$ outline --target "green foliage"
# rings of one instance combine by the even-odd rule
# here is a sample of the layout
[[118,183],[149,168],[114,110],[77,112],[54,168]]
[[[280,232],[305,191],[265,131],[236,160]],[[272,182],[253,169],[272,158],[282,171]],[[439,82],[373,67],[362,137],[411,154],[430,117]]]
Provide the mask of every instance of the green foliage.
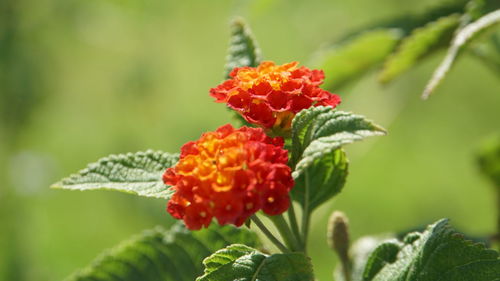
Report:
[[231,24],[231,34],[230,45],[227,58],[225,76],[228,77],[233,68],[237,67],[250,66],[255,67],[261,62],[261,52],[255,40],[249,27],[241,18],[236,18]]
[[[329,90],[335,90],[351,82],[365,74],[385,60],[385,64],[379,77],[380,82],[385,83],[393,80],[418,63],[421,59],[433,54],[448,45],[454,34],[458,31],[445,59],[425,89],[423,96],[425,99],[434,90],[451,66],[463,44],[472,36],[500,21],[497,14],[500,7],[500,2],[493,0],[458,0],[444,3],[421,14],[393,18],[352,33],[330,48],[320,52],[316,57],[318,67],[324,70],[327,75],[325,82],[325,88]],[[497,48],[492,51],[491,48],[475,48],[472,53],[484,63],[495,71],[500,70],[500,61]],[[458,28],[472,21],[476,21],[462,29]]]
[[470,21],[474,21],[478,19],[482,16],[488,13],[497,9],[500,9],[500,2],[496,0],[471,0],[467,3],[465,11],[467,16]]
[[422,95],[422,98],[426,99],[435,89],[440,83],[451,68],[460,52],[466,44],[470,42],[480,34],[491,29],[495,26],[500,23],[500,9],[499,9],[484,16],[462,28],[455,36],[447,52],[446,56],[435,71],[430,80],[426,86]]
[[309,258],[302,253],[294,253],[266,255],[250,247],[240,244],[236,244],[220,250],[204,260],[205,270],[204,275],[195,280],[200,281],[231,281],[235,280],[246,281],[262,280],[263,281],[313,281],[314,279],[312,268]]
[[409,13],[402,15],[397,15],[396,17],[387,19],[375,24],[373,24],[369,27],[390,28],[398,28],[407,36],[415,30],[439,19],[440,18],[445,17],[451,14],[464,14],[466,10],[466,5],[472,0],[446,0],[433,3],[430,7],[425,7],[421,12],[413,13]]
[[392,51],[401,37],[401,33],[396,29],[374,29],[376,30],[367,31],[355,36],[354,37],[334,46],[318,55],[318,60],[322,60],[317,67],[324,70],[326,74],[324,85],[325,88],[330,90],[337,89],[356,78],[364,74],[369,70],[383,61]]
[[306,180],[308,185],[309,208],[312,210],[319,206],[340,192],[344,186],[348,173],[348,161],[345,152],[340,148],[332,151],[332,152],[314,160],[296,180],[296,187],[292,191],[292,197],[303,205],[306,197],[305,190]]
[[478,163],[480,168],[484,175],[490,178],[497,187],[500,188],[500,135],[498,135],[489,139],[482,145],[481,149],[478,154]]
[[162,175],[167,168],[175,165],[178,160],[178,154],[171,154],[159,151],[149,150],[145,152],[141,152],[113,155],[103,158],[94,163],[90,164],[84,169],[68,177],[53,185],[52,188],[58,188],[72,190],[112,190],[135,194],[140,196],[169,199],[172,193],[162,181]]
[[343,186],[347,173],[347,160],[344,152],[340,150],[341,146],[372,136],[385,134],[384,129],[361,116],[347,112],[339,111],[326,107],[313,107],[302,111],[295,117],[292,123],[292,141],[290,165],[294,170],[293,175],[297,182],[298,187],[294,188],[292,194],[293,198],[304,205],[306,200],[304,196],[304,187],[307,181],[310,189],[308,196],[308,203],[311,210],[318,206],[339,192]]
[[207,229],[195,232],[189,232],[180,224],[176,224],[168,231],[158,227],[152,230],[145,231],[141,234],[104,253],[89,266],[66,279],[66,281],[85,281],[96,280],[105,281],[109,280],[132,281],[140,280],[145,281],[192,281],[203,272],[202,260],[218,249],[234,243],[244,243],[253,247],[259,247],[260,243],[256,235],[248,230],[235,228],[230,226],[218,227],[213,226]]
[[422,27],[413,30],[411,34],[403,39],[398,48],[388,59],[385,64],[382,72],[379,77],[381,82],[389,82],[417,63],[422,58],[434,53],[442,47],[447,46],[452,37],[453,33],[460,23],[460,14],[452,14],[429,23]]
[[481,244],[476,244],[467,240],[449,226],[447,220],[441,220],[430,226],[422,233],[417,232],[408,234],[401,243],[395,240],[386,242],[377,247],[371,255],[367,263],[363,276],[363,281],[390,281],[403,280],[426,281],[488,281],[497,280],[500,275],[500,260],[497,252],[487,249]]

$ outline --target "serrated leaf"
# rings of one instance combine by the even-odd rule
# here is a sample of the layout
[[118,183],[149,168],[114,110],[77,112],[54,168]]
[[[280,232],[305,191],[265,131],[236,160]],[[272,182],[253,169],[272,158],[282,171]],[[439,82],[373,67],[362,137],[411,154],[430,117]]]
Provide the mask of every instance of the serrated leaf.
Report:
[[497,252],[486,248],[481,244],[477,244],[464,239],[462,235],[453,230],[448,224],[448,220],[441,220],[427,228],[423,233],[411,233],[406,236],[403,242],[392,241],[384,243],[377,247],[368,260],[363,276],[363,281],[397,281],[401,280],[424,281],[488,281],[499,280],[500,274],[500,260]]
[[422,99],[427,99],[430,95],[444,78],[445,76],[451,68],[457,57],[464,46],[479,34],[491,28],[500,23],[500,9],[487,14],[476,21],[465,26],[456,34],[449,48],[445,57],[441,63],[436,69],[427,85],[426,86],[422,95]]
[[372,136],[385,134],[385,130],[363,116],[347,112],[336,110],[329,107],[318,106],[303,110],[297,114],[292,123],[292,157],[291,166],[295,168],[294,174],[296,178],[301,174],[303,169],[311,165],[314,161],[327,155],[343,145]]
[[[308,108],[298,113],[292,123],[292,137],[291,156],[289,164],[294,170],[292,175],[297,182],[297,187],[292,190],[292,198],[304,205],[308,203],[308,207],[312,210],[341,191],[346,179],[348,165],[345,153],[340,149],[343,145],[372,136],[385,134],[384,129],[363,117],[352,113],[335,110],[329,107],[320,107]],[[305,197],[306,181],[308,186],[308,193]]]
[[259,247],[260,243],[255,233],[245,229],[229,226],[219,227],[215,226],[196,232],[188,232],[181,223],[174,225],[169,232],[159,227],[143,233],[102,254],[88,267],[73,274],[65,281],[89,281],[93,280],[108,281],[135,281],[139,280],[144,281],[192,281],[203,272],[202,260],[217,250],[234,243],[244,243],[253,247]]
[[330,90],[334,90],[339,88],[362,75],[384,60],[392,51],[401,37],[401,33],[396,29],[377,29],[361,33],[330,48],[316,55],[316,59],[318,68],[324,70],[326,76],[324,84],[324,88]]
[[134,194],[140,196],[169,199],[172,193],[162,181],[162,175],[167,168],[176,164],[178,160],[178,154],[171,154],[159,151],[148,150],[147,152],[142,152],[112,155],[101,159],[94,163],[90,164],[84,169],[75,174],[63,179],[51,187],[54,188],[85,191],[86,190],[111,190]]
[[292,189],[292,198],[303,205],[305,204],[304,200],[306,199],[305,190],[306,178],[308,181],[309,189],[308,200],[309,208],[313,210],[340,192],[345,184],[348,173],[348,161],[345,152],[341,149],[336,149],[331,153],[327,154],[322,157],[315,160],[304,170],[307,171],[307,178],[304,171],[295,181],[297,188]]
[[478,154],[478,162],[481,172],[486,176],[492,180],[496,187],[500,188],[500,134],[490,138],[483,143],[481,148]]
[[417,63],[421,59],[439,50],[443,47],[448,45],[452,37],[455,30],[460,24],[460,14],[452,14],[429,23],[422,27],[414,29],[411,34],[403,39],[396,51],[388,58],[380,75],[379,80],[384,83],[388,82],[397,77]]
[[248,246],[236,244],[220,250],[204,260],[205,270],[204,275],[196,279],[198,281],[231,281],[235,280],[242,281],[254,281],[258,280],[265,281],[313,281],[314,279],[311,262],[308,257],[301,253],[294,253],[266,255]]
[[236,67],[241,67],[248,66],[255,67],[261,62],[261,52],[253,35],[250,29],[243,19],[237,17],[231,24],[231,33],[230,44],[227,57],[225,76],[229,78],[229,73]]

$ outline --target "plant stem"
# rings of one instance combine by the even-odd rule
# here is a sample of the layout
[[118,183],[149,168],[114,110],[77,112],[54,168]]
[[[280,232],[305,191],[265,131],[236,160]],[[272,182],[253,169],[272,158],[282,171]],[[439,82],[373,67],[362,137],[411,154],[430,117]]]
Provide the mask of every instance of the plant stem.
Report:
[[293,202],[292,200],[290,203],[290,206],[288,210],[288,216],[291,226],[292,231],[297,241],[302,248],[302,238],[299,229]]
[[280,242],[271,232],[270,230],[266,228],[266,227],[260,219],[255,214],[251,216],[251,219],[257,226],[276,247],[280,249],[281,252],[285,253],[289,253],[290,251],[287,247]]
[[496,232],[494,236],[495,242],[497,246],[497,248],[500,252],[500,186],[495,190],[497,197],[497,227]]
[[307,169],[305,172],[304,201],[303,211],[302,222],[301,229],[302,227],[302,249],[303,249],[306,254],[307,252],[307,243],[309,227],[310,220],[309,199],[309,194],[310,190],[309,185],[309,177]]
[[300,245],[297,239],[291,230],[283,215],[276,215],[274,216],[269,216],[269,217],[276,227],[290,250],[299,250],[300,246]]

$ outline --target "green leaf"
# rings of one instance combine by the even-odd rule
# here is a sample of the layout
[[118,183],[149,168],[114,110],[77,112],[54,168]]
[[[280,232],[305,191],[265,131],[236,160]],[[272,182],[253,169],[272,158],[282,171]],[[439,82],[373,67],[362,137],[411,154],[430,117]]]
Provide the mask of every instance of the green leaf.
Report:
[[470,48],[470,53],[473,57],[477,59],[491,70],[497,73],[500,73],[500,32],[492,34],[488,40],[483,40],[479,42]]
[[256,234],[246,229],[229,226],[219,227],[214,225],[207,229],[194,232],[187,231],[180,222],[167,231],[159,227],[143,233],[102,254],[86,268],[77,272],[65,280],[68,281],[92,281],[96,280],[103,281],[139,281],[192,281],[203,272],[202,260],[217,250],[234,243],[244,243],[253,247],[261,247]]
[[314,279],[311,263],[308,257],[301,253],[278,254],[268,255],[262,253],[248,246],[239,244],[235,244],[220,250],[204,260],[205,270],[204,275],[196,279],[198,281],[231,281],[235,280],[242,281],[254,281],[258,280],[265,281],[313,281]]
[[292,189],[292,198],[304,205],[306,196],[305,191],[306,180],[308,180],[309,189],[308,202],[310,210],[313,210],[340,192],[345,184],[348,173],[348,161],[345,152],[341,149],[336,149],[332,152],[314,160],[309,167],[305,168],[303,173],[298,176],[295,181],[297,187]]
[[460,14],[452,14],[429,23],[422,27],[413,30],[411,34],[403,39],[396,52],[391,55],[386,62],[383,70],[379,77],[380,81],[385,83],[390,81],[397,77],[417,63],[421,59],[434,53],[443,47],[448,45],[452,38],[454,30],[459,26],[460,20]]
[[478,154],[478,162],[481,172],[486,176],[492,180],[496,187],[500,188],[500,134],[487,139],[483,144]]
[[236,67],[241,67],[248,66],[255,67],[261,62],[261,52],[253,35],[250,29],[243,19],[237,17],[231,24],[231,36],[226,65],[225,77],[229,77],[229,73]]
[[363,281],[397,281],[401,280],[424,281],[489,281],[500,280],[500,260],[497,252],[486,248],[481,244],[476,244],[471,241],[465,240],[463,236],[452,229],[448,224],[447,220],[441,220],[427,228],[423,233],[411,233],[406,236],[403,242],[391,241],[382,244],[371,254],[363,275]]
[[315,61],[317,61],[318,68],[324,70],[326,76],[324,84],[324,88],[330,90],[338,89],[353,80],[361,76],[378,64],[382,62],[392,51],[401,37],[401,32],[397,29],[377,29],[361,33],[330,48],[317,54]]
[[[292,198],[304,205],[308,203],[308,208],[312,210],[341,191],[346,179],[348,164],[344,151],[339,149],[344,145],[372,136],[386,134],[384,129],[361,116],[346,112],[335,110],[329,107],[319,107],[308,108],[300,112],[294,119],[292,123],[292,141],[290,165],[294,170],[293,174],[298,186],[292,190]],[[309,189],[306,197],[305,191],[306,181]]]
[[422,99],[427,99],[430,95],[444,78],[445,76],[451,68],[457,57],[465,45],[480,34],[500,23],[500,8],[480,18],[476,21],[465,26],[456,34],[449,48],[445,57],[439,66],[437,67],[430,80],[426,86],[422,95]]
[[158,198],[169,199],[172,193],[162,181],[162,175],[166,169],[176,164],[178,160],[178,154],[171,154],[159,151],[150,151],[142,152],[112,155],[101,159],[94,163],[90,164],[84,169],[68,177],[53,185],[52,188],[56,188],[72,190],[111,190],[129,193],[141,196]]
[[482,16],[488,13],[497,9],[500,9],[500,2],[496,0],[471,0],[467,3],[465,11],[467,16],[468,16],[468,19],[474,21],[478,19]]

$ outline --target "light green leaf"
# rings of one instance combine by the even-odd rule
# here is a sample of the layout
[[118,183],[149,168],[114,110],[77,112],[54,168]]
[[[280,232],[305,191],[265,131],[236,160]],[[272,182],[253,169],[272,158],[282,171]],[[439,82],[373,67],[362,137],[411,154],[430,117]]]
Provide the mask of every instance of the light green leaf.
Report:
[[427,85],[426,86],[422,95],[422,99],[427,99],[443,79],[451,68],[457,57],[464,46],[479,34],[495,26],[500,23],[500,9],[487,14],[476,21],[467,25],[460,30],[455,36],[444,59],[436,69]]
[[[292,137],[291,156],[289,164],[294,170],[292,174],[297,183],[297,187],[292,190],[292,198],[304,206],[308,203],[308,209],[312,210],[341,191],[346,179],[348,164],[344,151],[339,149],[344,145],[372,136],[386,134],[384,129],[361,116],[346,112],[335,110],[329,107],[320,106],[307,109],[299,112],[292,122]],[[308,194],[305,193],[307,183]]]
[[84,169],[52,185],[52,188],[56,188],[72,190],[111,190],[129,193],[141,196],[168,199],[170,198],[172,191],[162,182],[162,176],[166,169],[176,164],[178,160],[178,154],[171,154],[159,151],[148,150],[147,152],[142,152],[112,155],[101,159],[94,163],[90,164]]
[[229,73],[236,67],[250,66],[255,67],[261,62],[261,52],[254,38],[250,29],[243,19],[237,17],[231,24],[231,36],[226,65],[225,77],[229,77]]
[[452,38],[454,30],[459,26],[460,20],[460,14],[452,14],[429,23],[422,27],[413,30],[411,34],[403,39],[395,53],[392,54],[385,63],[383,70],[379,77],[380,81],[385,83],[390,81],[397,77],[417,63],[421,58],[428,56],[443,47],[448,45]]
[[329,107],[318,106],[303,110],[297,114],[292,123],[292,159],[291,166],[295,168],[294,175],[296,178],[303,173],[303,169],[307,168],[316,160],[324,157],[343,145],[372,136],[385,134],[385,130],[371,121],[362,116],[347,112],[336,110]]
[[405,280],[420,281],[489,281],[500,280],[500,260],[497,252],[486,248],[481,244],[476,244],[467,240],[449,226],[447,220],[441,220],[427,228],[423,233],[411,233],[406,236],[403,242],[391,241],[382,244],[371,254],[363,275],[363,281],[401,281]]
[[268,255],[262,253],[248,246],[239,244],[235,244],[220,250],[204,260],[205,270],[204,275],[196,279],[198,281],[232,281],[234,280],[243,281],[313,281],[314,279],[311,262],[308,257],[301,253],[278,254]]
[[143,233],[102,254],[88,267],[73,274],[65,281],[138,281],[192,281],[203,272],[202,260],[217,250],[234,243],[244,243],[253,247],[261,247],[256,235],[247,229],[228,226],[221,227],[215,226],[199,231],[189,233],[179,222],[168,231],[158,227]]
[[332,47],[317,54],[315,60],[318,68],[324,70],[326,76],[324,84],[324,88],[330,90],[334,90],[359,77],[383,61],[392,51],[401,37],[401,32],[397,29],[377,29],[361,33]]

